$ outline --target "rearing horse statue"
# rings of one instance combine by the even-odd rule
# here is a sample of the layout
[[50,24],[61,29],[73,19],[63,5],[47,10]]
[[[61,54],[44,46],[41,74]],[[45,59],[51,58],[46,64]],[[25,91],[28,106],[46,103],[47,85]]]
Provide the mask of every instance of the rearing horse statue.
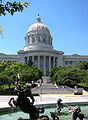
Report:
[[[39,116],[39,112],[41,112],[39,111],[44,112],[44,110],[40,108],[40,110],[38,107],[38,109],[33,105],[35,100],[34,99],[33,95],[32,95],[30,90],[28,91],[28,90],[27,86],[20,87],[20,85],[18,83],[18,77],[16,80],[16,88],[15,89],[17,90],[18,94],[18,98],[16,100],[13,98],[12,97],[8,103],[12,108],[14,103],[15,106],[20,108],[23,112],[28,113],[30,115],[30,119],[33,120],[37,119]],[[29,92],[29,98],[30,97],[32,101],[31,103],[30,100],[27,96],[27,93]],[[13,104],[11,103],[13,102]]]

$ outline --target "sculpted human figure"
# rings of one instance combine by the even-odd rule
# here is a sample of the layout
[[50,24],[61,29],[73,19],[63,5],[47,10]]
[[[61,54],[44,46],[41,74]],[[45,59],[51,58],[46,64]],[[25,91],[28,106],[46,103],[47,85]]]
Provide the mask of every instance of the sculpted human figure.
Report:
[[57,112],[56,111],[54,112],[50,112],[51,116],[53,119],[54,120],[59,120],[59,117]]
[[61,109],[62,107],[63,109],[63,104],[61,103],[62,101],[63,100],[59,99],[57,101],[57,112],[60,113]]
[[[17,107],[18,107],[24,112],[29,114],[30,115],[30,119],[33,120],[37,119],[39,116],[39,112],[43,110],[39,110],[42,108],[38,109],[33,105],[35,100],[34,99],[33,95],[31,93],[30,88],[29,90],[27,85],[26,85],[22,87],[20,87],[19,81],[17,77],[16,82],[16,86],[15,90],[17,90],[18,94],[18,98],[16,100],[13,98],[10,99],[9,104],[12,108],[13,106],[11,102],[13,102],[13,104]],[[31,98],[32,102],[30,102],[30,99],[26,96],[29,96]],[[18,119],[22,119],[24,118],[20,118]]]
[[76,120],[78,118],[81,120],[83,120],[83,118],[88,118],[88,117],[86,117],[83,113],[82,115],[80,106],[76,106],[75,108],[70,107],[69,109],[72,113],[72,120]]
[[50,112],[50,114],[53,119],[54,120],[59,120],[59,116],[58,116],[60,113],[62,107],[63,109],[63,104],[61,103],[62,101],[63,100],[59,99],[57,101],[56,107],[57,105],[57,110],[54,111],[56,112]]

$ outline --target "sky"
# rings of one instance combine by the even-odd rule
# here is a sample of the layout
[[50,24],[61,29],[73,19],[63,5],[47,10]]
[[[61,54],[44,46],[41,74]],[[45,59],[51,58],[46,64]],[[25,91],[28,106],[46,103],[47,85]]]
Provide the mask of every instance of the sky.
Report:
[[[30,6],[28,8],[24,8],[24,11],[22,12],[14,13],[14,15],[12,17],[11,15],[7,13],[6,16],[0,16],[0,26],[2,26],[3,31],[3,35],[0,35],[0,53],[11,54],[17,54],[18,51],[24,49],[25,41],[25,37],[27,33],[27,31],[31,24],[35,23],[37,16],[39,13],[42,23],[43,23],[47,25],[53,38],[53,46],[55,50],[62,51],[64,52],[64,55],[70,55],[75,54],[84,55],[88,55],[88,0],[29,0],[20,0],[23,2],[25,1],[30,2]],[[6,0],[3,0],[3,2],[4,4]],[[13,0],[8,0],[11,1],[15,1]]]

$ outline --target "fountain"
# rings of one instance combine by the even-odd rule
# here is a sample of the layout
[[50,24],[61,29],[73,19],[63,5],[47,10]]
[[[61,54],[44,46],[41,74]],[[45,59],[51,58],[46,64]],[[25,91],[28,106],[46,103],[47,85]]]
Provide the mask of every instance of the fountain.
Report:
[[[72,114],[71,110],[69,110],[70,106],[73,108],[75,108],[76,105],[79,105],[81,109],[81,113],[85,115],[86,116],[88,116],[88,103],[79,103],[81,104],[78,103],[74,104],[76,103],[72,104],[72,103],[67,104],[69,107],[69,109],[63,102],[63,109],[61,109],[61,111],[58,117],[59,117],[59,120],[72,120]],[[1,115],[0,113],[0,120],[16,120],[20,117],[29,119],[27,118],[29,118],[29,114],[23,112],[19,110],[19,109],[15,111],[11,111],[11,110],[9,107],[8,113],[4,113],[4,111]],[[55,112],[57,110],[56,105],[57,104],[48,104],[50,105],[45,104],[44,107],[44,113],[42,113],[46,115],[50,118],[48,119],[52,119],[50,112]],[[86,120],[88,120],[88,118],[83,119]],[[79,118],[75,119],[78,120],[79,120]],[[37,104],[36,107],[38,107]],[[6,110],[7,112],[7,109]]]

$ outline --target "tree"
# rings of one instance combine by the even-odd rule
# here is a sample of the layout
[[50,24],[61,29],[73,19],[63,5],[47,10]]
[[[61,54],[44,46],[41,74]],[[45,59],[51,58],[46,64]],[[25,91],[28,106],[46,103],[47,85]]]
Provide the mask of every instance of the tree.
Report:
[[42,71],[40,69],[33,67],[29,67],[24,69],[23,69],[21,73],[22,75],[22,81],[26,83],[28,82],[31,83],[32,81],[36,82],[38,80],[42,78]]
[[[4,15],[4,16],[8,13],[12,15],[16,12],[22,12],[24,9],[24,7],[27,7],[31,4],[28,2],[21,3],[21,1],[17,2],[16,1],[14,2],[9,2],[9,1],[4,4],[3,5],[3,0],[0,0],[1,4],[0,2],[0,16],[3,15]],[[3,31],[0,25],[0,36],[3,32]]]
[[10,92],[10,88],[11,84],[14,84],[16,79],[17,74],[19,73],[21,76],[21,78],[20,83],[23,84],[28,82],[31,83],[32,81],[36,82],[38,80],[42,78],[42,71],[40,69],[33,67],[35,66],[30,67],[25,63],[13,63],[15,62],[10,63],[10,61],[4,62],[4,61],[0,63],[0,86],[4,84],[7,84],[9,86],[9,90]]
[[55,80],[53,77],[55,74],[59,69],[59,67],[55,66],[50,70],[49,74],[50,78],[50,79],[53,83]]
[[82,62],[81,67],[81,69],[88,70],[88,62]]
[[[55,73],[55,70],[54,73],[51,78],[51,81],[55,82],[57,85],[65,85],[70,87],[74,87],[75,85],[79,85],[80,83],[84,83],[84,81],[87,77],[88,75],[84,69],[82,70],[81,71],[80,67],[70,66],[71,65],[67,66],[62,66],[58,67],[58,68]],[[51,69],[50,73],[52,71]],[[54,68],[53,69],[54,71]]]
[[12,3],[13,2],[9,2],[9,1],[4,4],[2,2],[2,0],[1,0],[0,9],[0,16],[3,15],[5,16],[7,12],[11,14],[12,15],[16,12],[22,12],[24,9],[24,7],[27,7],[31,4],[27,2],[22,3],[19,1],[20,2],[16,2],[16,1]]

